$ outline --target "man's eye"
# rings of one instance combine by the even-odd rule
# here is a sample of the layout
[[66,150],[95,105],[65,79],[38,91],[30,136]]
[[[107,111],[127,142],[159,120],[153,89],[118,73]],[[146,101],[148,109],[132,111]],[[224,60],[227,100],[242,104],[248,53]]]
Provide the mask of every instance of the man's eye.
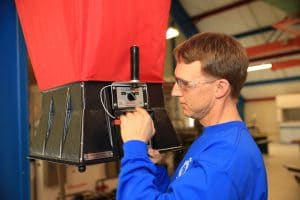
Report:
[[176,79],[177,84],[182,87],[187,87],[189,84],[190,83],[181,79]]
[[188,84],[188,82],[181,80],[181,85],[187,86]]

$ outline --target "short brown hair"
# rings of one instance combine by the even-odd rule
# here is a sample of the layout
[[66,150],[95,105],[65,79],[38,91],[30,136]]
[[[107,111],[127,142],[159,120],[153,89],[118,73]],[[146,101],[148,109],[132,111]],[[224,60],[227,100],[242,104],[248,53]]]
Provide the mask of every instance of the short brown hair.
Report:
[[174,54],[177,62],[183,62],[188,64],[197,60],[201,62],[202,66],[203,72],[207,74],[218,78],[222,78],[228,80],[231,86],[231,95],[234,99],[239,97],[241,88],[242,88],[247,76],[247,70],[249,63],[247,55],[245,50],[240,43],[231,37],[225,34],[217,33],[213,33],[207,32],[205,33],[200,33],[195,35],[189,39],[182,43],[174,49]]

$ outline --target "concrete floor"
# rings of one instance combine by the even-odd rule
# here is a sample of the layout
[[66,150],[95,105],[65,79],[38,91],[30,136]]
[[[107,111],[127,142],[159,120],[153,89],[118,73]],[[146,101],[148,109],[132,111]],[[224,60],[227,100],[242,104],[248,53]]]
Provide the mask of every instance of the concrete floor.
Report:
[[264,156],[266,166],[268,175],[269,195],[269,200],[300,200],[300,185],[298,185],[292,174],[283,165],[293,165],[300,166],[300,146],[296,145],[275,143],[274,142],[269,144],[269,154]]

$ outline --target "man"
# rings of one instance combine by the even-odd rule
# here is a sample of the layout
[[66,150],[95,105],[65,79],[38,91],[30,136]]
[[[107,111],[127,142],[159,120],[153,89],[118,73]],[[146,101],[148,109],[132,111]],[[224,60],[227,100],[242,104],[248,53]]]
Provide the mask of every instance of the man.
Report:
[[[194,141],[171,179],[163,168],[154,164],[150,159],[147,153],[147,144],[155,132],[152,120],[148,113],[141,108],[137,108],[135,112],[121,116],[121,133],[124,144],[124,156],[122,160],[117,195],[117,199],[142,199],[146,200],[159,199],[200,199],[218,200],[222,199],[233,200],[262,200],[267,199],[267,186],[266,173],[263,159],[245,124],[241,119],[237,110],[236,104],[247,75],[248,59],[245,51],[239,43],[232,38],[224,34],[212,33],[202,33],[194,36],[177,47],[174,51],[177,62],[175,73],[176,82],[172,91],[172,95],[178,98],[185,115],[199,121],[204,126],[202,135]],[[158,152],[152,151],[152,156],[157,157]]]

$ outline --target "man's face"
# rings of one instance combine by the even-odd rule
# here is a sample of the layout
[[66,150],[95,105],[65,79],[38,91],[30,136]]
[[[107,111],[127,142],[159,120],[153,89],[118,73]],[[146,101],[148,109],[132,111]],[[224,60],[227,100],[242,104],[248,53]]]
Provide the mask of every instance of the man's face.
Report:
[[201,61],[195,61],[189,64],[186,64],[182,62],[177,64],[175,71],[175,76],[176,82],[173,87],[172,92],[172,96],[178,97],[180,103],[182,107],[184,113],[187,117],[191,117],[200,120],[207,116],[213,107],[215,100],[215,84],[216,79],[210,76],[204,74],[201,69]]

